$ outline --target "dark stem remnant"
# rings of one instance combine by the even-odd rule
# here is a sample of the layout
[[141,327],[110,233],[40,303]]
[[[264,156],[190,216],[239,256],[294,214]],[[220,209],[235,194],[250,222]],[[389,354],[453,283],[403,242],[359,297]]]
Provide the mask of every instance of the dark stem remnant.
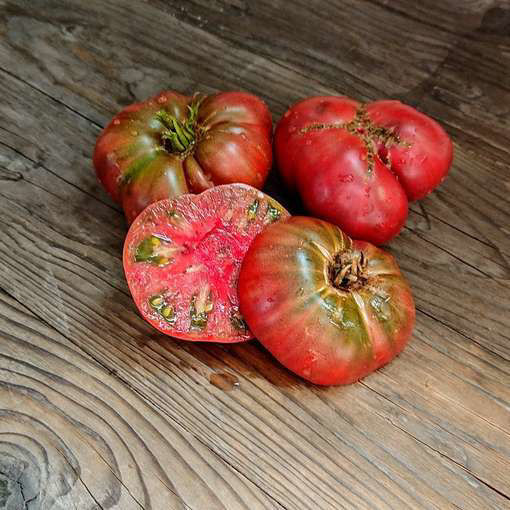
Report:
[[356,136],[362,141],[367,151],[367,157],[368,173],[372,172],[375,165],[375,157],[379,156],[380,160],[389,168],[391,167],[391,155],[388,149],[393,146],[399,146],[409,148],[410,144],[400,139],[394,127],[389,128],[376,125],[369,117],[365,109],[364,105],[361,105],[356,112],[354,119],[346,123],[336,124],[312,124],[300,130],[302,134],[312,131],[327,129],[343,129]]
[[368,278],[366,272],[367,264],[367,260],[362,251],[348,251],[336,255],[334,260],[329,269],[329,276],[331,284],[337,289],[345,291],[350,291],[357,290],[364,286]]

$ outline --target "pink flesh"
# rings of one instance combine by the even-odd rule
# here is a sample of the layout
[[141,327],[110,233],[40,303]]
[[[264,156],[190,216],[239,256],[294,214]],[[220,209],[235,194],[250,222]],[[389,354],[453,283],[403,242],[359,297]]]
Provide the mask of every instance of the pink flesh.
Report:
[[[147,207],[137,218],[130,228],[124,247],[124,267],[129,287],[135,302],[144,318],[163,333],[188,340],[203,341],[236,342],[249,340],[253,337],[251,332],[235,329],[230,316],[238,313],[237,281],[241,262],[254,237],[270,222],[270,217],[266,215],[269,203],[281,211],[281,218],[289,216],[287,212],[274,200],[252,187],[239,184],[213,187],[199,195],[183,195],[173,200],[162,200]],[[173,261],[162,267],[146,262],[135,262],[135,251],[142,241],[153,235],[161,240],[161,246],[168,248],[177,247],[181,250],[173,255]],[[207,324],[203,330],[192,327],[190,314],[193,297],[198,295],[201,289],[209,289],[213,307],[207,316]],[[166,304],[173,306],[175,320],[170,323],[148,304],[150,297],[162,295]],[[259,203],[256,216],[250,219],[249,209],[256,199]],[[178,218],[174,221],[168,214],[171,210],[178,214]]]

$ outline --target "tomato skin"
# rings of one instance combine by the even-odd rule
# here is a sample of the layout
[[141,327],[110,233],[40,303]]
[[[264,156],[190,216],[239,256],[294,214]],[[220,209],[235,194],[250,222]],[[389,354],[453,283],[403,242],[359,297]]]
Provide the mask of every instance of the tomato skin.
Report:
[[276,162],[284,181],[290,189],[294,189],[296,185],[296,170],[295,166],[301,158],[306,158],[310,151],[306,143],[306,139],[311,133],[302,134],[301,129],[312,124],[343,124],[350,121],[354,118],[360,103],[344,96],[317,96],[302,100],[294,104],[284,115],[276,126],[274,144]]
[[[375,244],[382,244],[397,235],[407,219],[408,205],[406,194],[389,169],[376,158],[372,172],[368,170],[366,149],[357,137],[340,129],[331,129],[327,131],[308,134],[307,157],[296,163],[297,185],[305,207],[319,217],[335,224],[355,238],[369,240]],[[309,173],[310,167],[323,169],[313,175]]]
[[[255,336],[284,366],[313,383],[323,385],[348,384],[360,379],[393,359],[405,346],[411,335],[415,318],[415,309],[410,289],[391,255],[365,241],[353,241],[334,225],[318,219],[294,216],[282,222],[270,226],[255,238],[242,262],[238,287],[241,312]],[[329,279],[331,265],[337,254],[347,255],[360,252],[364,254],[366,283],[348,290],[336,288]]]
[[[184,193],[198,193],[215,185],[241,182],[260,189],[264,184],[272,163],[271,139],[272,133],[272,121],[268,108],[262,100],[250,94],[241,92],[225,92],[207,96],[185,96],[169,90],[145,101],[128,106],[116,115],[100,135],[97,141],[93,158],[98,178],[114,200],[121,203],[130,224],[147,205],[162,199],[173,198]],[[169,145],[162,135],[172,129],[171,122],[166,124],[160,119],[161,111],[170,119],[175,118],[182,127],[190,117],[190,106],[196,106],[196,117],[192,123],[192,140],[179,151]]]
[[421,198],[438,186],[449,170],[453,155],[452,143],[447,134],[437,122],[412,108],[397,101],[378,101],[364,105],[346,97],[320,96],[302,100],[291,107],[277,124],[274,145],[278,168],[289,189],[298,191],[308,211],[341,227],[349,236],[381,245],[396,236],[407,219],[408,202]]
[[451,140],[442,127],[436,121],[413,108],[398,101],[392,100],[382,100],[367,104],[366,109],[369,117],[375,124],[389,128],[394,128],[401,140],[408,143],[411,147],[392,146],[389,150],[391,157],[391,169],[396,175],[411,202],[422,198],[435,189],[447,175],[453,159],[453,146]]

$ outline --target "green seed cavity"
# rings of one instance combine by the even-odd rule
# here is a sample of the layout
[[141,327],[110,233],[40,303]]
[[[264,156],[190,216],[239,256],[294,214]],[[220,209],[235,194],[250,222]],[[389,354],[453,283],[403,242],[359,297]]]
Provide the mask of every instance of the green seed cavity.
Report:
[[159,309],[163,303],[163,300],[162,296],[154,296],[149,299],[149,303],[152,308],[159,310]]
[[213,302],[209,285],[207,284],[201,288],[199,292],[192,297],[190,308],[191,329],[204,330],[207,325],[209,313],[213,310]]
[[164,240],[156,236],[152,235],[141,241],[136,250],[135,255],[135,262],[148,262],[153,265],[163,267],[172,262],[173,262],[173,256],[179,252],[181,248],[175,246],[171,246],[169,241]]
[[174,308],[169,304],[165,302],[164,297],[160,295],[156,295],[149,298],[148,302],[152,309],[153,309],[165,320],[170,323],[174,323],[176,318],[175,315]]
[[233,310],[231,313],[230,317],[230,321],[233,327],[237,330],[241,332],[245,332],[249,329],[248,328],[247,324],[240,314],[238,310]]
[[256,219],[257,214],[259,207],[259,200],[257,199],[248,207],[247,211],[247,215],[250,222]]
[[273,206],[268,201],[268,205],[266,213],[266,219],[271,223],[275,222],[276,221],[280,218],[281,214],[281,212],[278,208]]

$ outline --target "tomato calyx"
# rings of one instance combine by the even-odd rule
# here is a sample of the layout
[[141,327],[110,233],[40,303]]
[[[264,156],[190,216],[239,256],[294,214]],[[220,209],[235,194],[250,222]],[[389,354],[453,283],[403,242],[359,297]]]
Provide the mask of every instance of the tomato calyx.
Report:
[[188,155],[192,150],[198,139],[198,127],[197,125],[198,111],[201,99],[195,99],[188,107],[188,116],[183,122],[163,109],[159,110],[156,114],[156,118],[165,128],[161,133],[161,140],[163,149],[172,154]]
[[365,147],[367,152],[366,156],[368,169],[368,174],[373,171],[375,164],[375,157],[378,156],[384,165],[391,169],[391,155],[388,149],[393,146],[397,146],[410,148],[411,144],[405,141],[401,140],[395,128],[389,128],[375,124],[370,118],[363,104],[358,107],[354,118],[348,122],[344,123],[322,124],[312,124],[301,129],[300,133],[304,134],[310,131],[317,131],[325,129],[342,129],[359,138]]
[[345,251],[336,255],[329,268],[329,279],[332,286],[339,290],[347,292],[357,290],[363,287],[368,280],[368,276],[366,272],[368,261],[366,257],[362,251]]

